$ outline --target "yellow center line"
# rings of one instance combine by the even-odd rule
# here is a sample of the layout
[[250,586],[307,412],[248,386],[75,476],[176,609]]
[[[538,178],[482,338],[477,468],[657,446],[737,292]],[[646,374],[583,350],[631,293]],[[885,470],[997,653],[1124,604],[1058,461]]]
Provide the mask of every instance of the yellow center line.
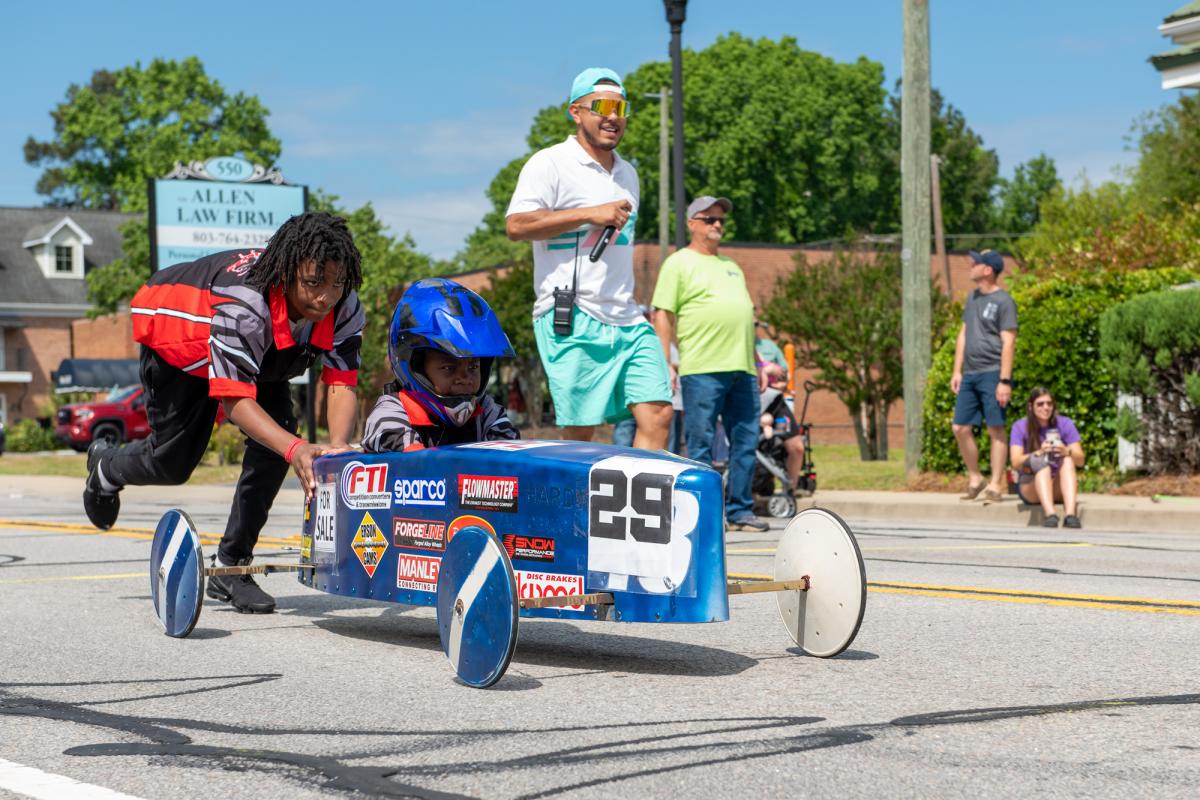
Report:
[[111,580],[138,578],[144,579],[148,578],[148,570],[143,572],[94,575],[81,575],[35,578],[21,579],[0,579],[0,584],[28,584],[47,583],[65,581],[78,581]]
[[[0,529],[30,530],[63,533],[97,535],[148,540],[153,538],[154,528],[116,527],[103,532],[90,525],[36,521],[0,519]],[[299,535],[287,537],[259,537],[259,543],[281,546],[298,545],[300,541]],[[222,537],[223,533],[201,532],[200,536],[202,544],[218,544]]]
[[[1183,600],[1060,593],[980,587],[947,586],[894,582],[868,582],[868,590],[872,592],[955,599],[962,599],[1103,609],[1147,613],[1161,613],[1200,617],[1200,602]],[[747,573],[728,573],[728,577],[747,580],[774,580],[770,575]]]
[[[863,553],[913,550],[926,551],[987,550],[1067,548],[1093,547],[1097,545],[1086,542],[1064,542],[1062,543],[1020,543],[976,545],[911,545],[859,547]],[[726,549],[727,555],[770,555],[776,552],[775,548],[748,548],[744,549]]]

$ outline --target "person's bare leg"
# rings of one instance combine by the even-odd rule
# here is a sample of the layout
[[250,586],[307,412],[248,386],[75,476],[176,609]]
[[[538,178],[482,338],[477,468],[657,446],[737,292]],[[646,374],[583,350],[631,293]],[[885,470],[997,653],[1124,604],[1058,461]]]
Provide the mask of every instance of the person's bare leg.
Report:
[[791,487],[795,488],[803,465],[804,453],[804,446],[803,439],[799,436],[794,436],[784,442],[787,457],[786,462],[786,468],[789,478]]
[[1034,483],[1039,501],[1044,513],[1047,517],[1055,514],[1054,495],[1054,491],[1053,480],[1051,476],[1051,471],[1049,467],[1045,467],[1036,474]]
[[588,442],[592,440],[595,426],[565,426],[561,428],[563,439]]
[[672,418],[674,411],[670,402],[647,402],[630,404],[629,409],[633,414],[637,427],[633,443],[633,447],[651,450],[666,450]]
[[973,434],[972,426],[954,424],[953,430],[960,452],[968,473],[969,488],[973,489],[981,485],[985,481],[978,467],[978,447]]
[[991,476],[990,487],[1002,495],[1007,491],[1006,469],[1007,453],[1007,444],[1005,440],[1005,430],[1003,426],[988,426],[990,439],[991,463]]
[[1069,456],[1064,458],[1059,471],[1060,490],[1063,502],[1065,515],[1077,515],[1077,476],[1075,464]]

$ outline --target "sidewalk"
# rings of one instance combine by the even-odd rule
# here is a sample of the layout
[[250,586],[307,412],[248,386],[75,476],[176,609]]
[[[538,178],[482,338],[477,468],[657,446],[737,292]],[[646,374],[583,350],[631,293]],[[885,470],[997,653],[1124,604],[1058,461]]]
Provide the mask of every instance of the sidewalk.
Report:
[[[1015,496],[1009,495],[1003,501],[986,505],[978,501],[961,501],[957,493],[819,490],[814,497],[799,500],[799,507],[821,506],[849,520],[910,522],[951,523],[967,526],[1040,527],[1041,511],[1021,505]],[[1093,494],[1083,494],[1080,501],[1080,516],[1085,530],[1124,532],[1176,532],[1200,534],[1200,498],[1180,498],[1154,502],[1150,498]],[[168,502],[186,507],[199,503],[225,503],[232,499],[233,484],[174,487],[128,487],[124,496],[127,502]],[[1,476],[0,497],[10,490],[51,497],[80,497],[82,481],[72,478],[37,476]],[[303,501],[297,480],[290,474],[275,504],[280,508],[299,508]]]
[[[892,521],[918,521],[936,523],[954,523],[973,526],[1041,526],[1042,516],[1040,508],[1025,507],[1015,495],[1009,495],[997,503],[985,504],[979,501],[962,501],[957,493],[922,492],[820,491],[814,497],[801,500],[798,505],[805,507],[814,505],[826,508],[849,520]],[[1093,494],[1082,494],[1079,503],[1079,514],[1085,530],[1131,532],[1165,532],[1200,533],[1200,498],[1174,498],[1156,502],[1146,497]]]

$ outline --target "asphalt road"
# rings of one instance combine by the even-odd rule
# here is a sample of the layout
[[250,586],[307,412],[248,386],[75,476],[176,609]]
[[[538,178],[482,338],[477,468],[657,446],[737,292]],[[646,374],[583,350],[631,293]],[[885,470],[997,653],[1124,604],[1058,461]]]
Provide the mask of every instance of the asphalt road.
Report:
[[[1195,797],[1200,786],[1200,535],[924,526],[906,521],[854,523],[871,584],[863,627],[850,650],[834,660],[810,658],[793,649],[770,594],[731,597],[732,620],[709,625],[525,622],[509,673],[490,691],[473,690],[456,682],[439,646],[432,611],[328,596],[301,586],[288,574],[261,579],[280,602],[275,615],[240,615],[219,604],[207,604],[190,639],[162,636],[148,595],[146,531],[170,504],[188,508],[203,533],[222,531],[229,488],[128,490],[120,530],[101,535],[86,527],[73,485],[53,480],[0,479],[0,593],[0,787],[0,798],[35,794],[32,781],[77,780],[74,797],[116,797],[97,787],[140,798],[227,797],[286,798],[369,796],[528,798],[784,797]],[[767,576],[778,529],[765,536],[730,535],[729,572]],[[295,558],[296,504],[283,501],[265,533],[258,555]]]

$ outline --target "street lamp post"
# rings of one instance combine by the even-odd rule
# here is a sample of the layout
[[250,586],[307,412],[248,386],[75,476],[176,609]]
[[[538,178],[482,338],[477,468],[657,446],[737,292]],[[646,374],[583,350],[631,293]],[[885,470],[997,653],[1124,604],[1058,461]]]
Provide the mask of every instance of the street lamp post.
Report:
[[681,35],[686,13],[687,0],[664,0],[666,15],[671,31],[670,54],[672,65],[672,107],[674,134],[674,159],[673,168],[676,215],[677,220],[675,240],[677,248],[683,248],[686,244],[686,202],[684,186],[683,105]]

